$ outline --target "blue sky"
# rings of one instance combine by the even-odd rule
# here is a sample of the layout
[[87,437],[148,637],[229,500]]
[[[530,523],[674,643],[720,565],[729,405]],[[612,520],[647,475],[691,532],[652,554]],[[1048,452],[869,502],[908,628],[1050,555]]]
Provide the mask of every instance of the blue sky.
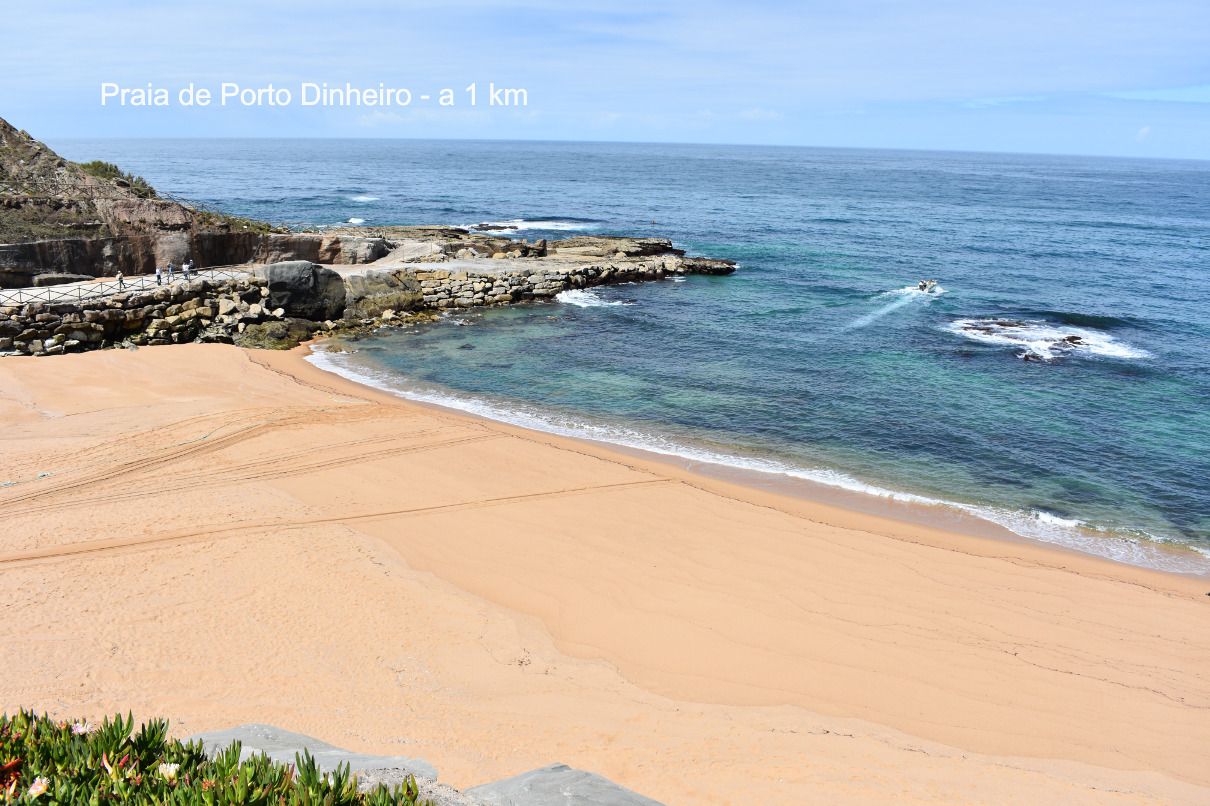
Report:
[[[8,28],[0,55],[0,116],[44,139],[109,136],[312,136],[555,139],[789,144],[1210,158],[1210,4],[1204,0],[1024,0],[992,3],[895,0],[844,2],[534,2],[507,4],[470,0],[400,3],[377,0],[230,2],[6,0]],[[418,94],[456,88],[460,105],[441,109],[433,103],[386,109],[239,107],[180,108],[174,93],[189,82],[216,90],[223,81],[256,88],[270,83],[296,91],[301,81],[408,87]],[[101,107],[100,82],[168,88],[175,96],[171,108]],[[460,93],[468,83],[526,88],[525,108],[468,107]]]

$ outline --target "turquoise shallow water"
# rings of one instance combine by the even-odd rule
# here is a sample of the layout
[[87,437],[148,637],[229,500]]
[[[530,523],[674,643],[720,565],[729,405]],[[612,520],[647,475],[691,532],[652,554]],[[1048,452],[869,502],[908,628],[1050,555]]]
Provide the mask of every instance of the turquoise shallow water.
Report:
[[[942,153],[705,146],[379,141],[77,141],[53,144],[70,158],[113,160],[160,186],[233,212],[296,225],[515,222],[518,235],[532,238],[579,232],[666,235],[693,252],[737,259],[742,269],[731,278],[697,278],[566,294],[561,301],[450,317],[439,324],[360,342],[355,355],[323,359],[391,388],[530,425],[919,500],[938,500],[975,511],[1021,534],[1139,563],[1198,573],[1210,565],[1210,163]],[[938,278],[942,293],[924,295],[910,289],[922,277]]]

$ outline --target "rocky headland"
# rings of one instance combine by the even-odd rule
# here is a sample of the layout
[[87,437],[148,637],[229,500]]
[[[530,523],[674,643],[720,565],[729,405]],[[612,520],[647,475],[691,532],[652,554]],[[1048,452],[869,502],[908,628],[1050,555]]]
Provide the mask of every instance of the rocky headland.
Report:
[[[441,225],[327,229],[321,232],[291,232],[260,222],[235,218],[162,197],[144,181],[106,163],[75,164],[0,119],[0,353],[43,355],[108,347],[152,345],[201,341],[279,348],[291,347],[318,333],[359,333],[438,311],[548,299],[566,290],[692,274],[725,275],[736,269],[732,261],[688,256],[665,238],[583,237],[531,241]],[[160,285],[149,278],[155,268],[190,257],[200,267],[222,267]],[[120,273],[125,276],[124,284],[89,282]]]

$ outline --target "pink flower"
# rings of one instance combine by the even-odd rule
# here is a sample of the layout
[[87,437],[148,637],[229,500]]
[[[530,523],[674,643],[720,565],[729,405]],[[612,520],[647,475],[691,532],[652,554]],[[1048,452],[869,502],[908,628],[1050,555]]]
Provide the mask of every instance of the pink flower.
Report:
[[49,788],[49,779],[45,777],[36,777],[26,793],[30,797],[36,797],[46,792]]

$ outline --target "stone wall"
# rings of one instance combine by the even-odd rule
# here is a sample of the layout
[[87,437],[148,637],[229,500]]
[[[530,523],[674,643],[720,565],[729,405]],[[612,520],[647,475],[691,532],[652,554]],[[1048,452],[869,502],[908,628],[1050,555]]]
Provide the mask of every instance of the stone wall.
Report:
[[249,325],[284,317],[284,310],[270,311],[263,303],[270,293],[263,279],[249,275],[245,279],[216,281],[198,279],[140,292],[122,293],[83,302],[35,303],[0,308],[0,353],[13,352],[34,355],[48,355],[123,345],[151,345],[206,341],[231,341]]

